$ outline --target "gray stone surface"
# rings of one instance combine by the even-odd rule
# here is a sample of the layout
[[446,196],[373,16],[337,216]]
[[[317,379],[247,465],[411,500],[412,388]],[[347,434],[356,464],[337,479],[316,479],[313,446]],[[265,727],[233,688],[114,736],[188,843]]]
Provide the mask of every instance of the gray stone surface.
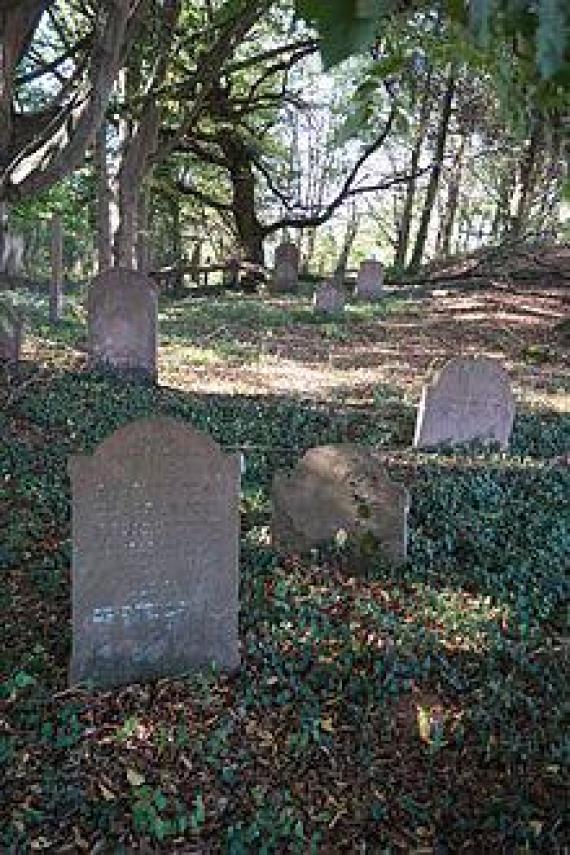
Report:
[[374,301],[382,298],[383,292],[383,265],[378,260],[370,259],[362,262],[360,266],[355,287],[354,295],[358,300]]
[[295,293],[298,289],[299,252],[297,246],[289,241],[281,244],[275,249],[274,264],[274,270],[270,288],[273,293]]
[[314,311],[319,313],[335,315],[343,312],[345,307],[345,295],[343,289],[334,285],[331,281],[317,287],[313,297],[313,307]]
[[156,286],[150,279],[136,271],[114,268],[101,273],[91,282],[88,297],[88,344],[90,365],[104,365],[115,369],[137,373],[155,380],[157,373],[157,342],[158,306]]
[[357,538],[369,534],[378,542],[387,558],[395,562],[405,560],[407,545],[407,520],[409,497],[405,487],[390,480],[385,468],[371,450],[354,444],[344,444],[313,448],[306,453],[291,473],[280,472],[274,477],[272,497],[273,501],[272,534],[275,546],[282,551],[302,552],[333,539],[340,531]]
[[23,320],[19,312],[6,304],[2,303],[0,306],[0,361],[16,363],[20,360],[23,324]]
[[497,442],[504,448],[508,446],[514,420],[515,408],[508,374],[499,362],[487,357],[457,357],[450,360],[424,387],[417,415],[414,442],[415,447],[428,447],[443,444],[458,444],[476,440],[484,442]]
[[71,457],[69,467],[72,486],[72,607],[73,641],[70,684],[92,680],[95,685],[108,686],[187,673],[214,662],[224,671],[239,667],[238,632],[239,456],[226,454],[209,437],[174,419],[160,418],[139,420],[117,430],[90,455]]

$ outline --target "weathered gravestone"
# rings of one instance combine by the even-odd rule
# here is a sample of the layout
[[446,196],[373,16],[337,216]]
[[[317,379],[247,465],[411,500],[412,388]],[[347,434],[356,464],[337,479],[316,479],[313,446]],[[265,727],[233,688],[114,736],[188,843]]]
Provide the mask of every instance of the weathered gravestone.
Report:
[[357,299],[373,301],[381,298],[383,290],[383,265],[379,261],[372,259],[362,261],[357,277],[354,294]]
[[174,419],[158,418],[139,420],[119,429],[99,446],[93,455],[71,457],[69,468],[72,486],[72,600],[73,646],[70,674],[71,685],[87,680],[103,686],[182,674],[213,663],[227,671],[239,667],[238,632],[238,558],[240,461],[238,455],[226,455],[211,438]]
[[107,366],[119,370],[132,372],[155,380],[157,372],[157,336],[158,314],[157,290],[154,283],[144,275],[132,270],[114,268],[99,274],[90,284],[88,298],[88,347],[90,364]]
[[371,536],[390,560],[397,562],[406,559],[409,497],[406,488],[392,481],[372,451],[354,444],[344,444],[313,448],[306,453],[291,473],[277,473],[274,479],[272,497],[273,502],[272,533],[275,546],[282,551],[302,552],[331,540],[341,531],[354,540],[366,541]]
[[313,297],[313,308],[316,313],[335,315],[343,312],[345,307],[345,295],[343,289],[330,282],[318,286]]
[[299,252],[297,246],[289,241],[281,244],[275,249],[273,277],[270,286],[270,290],[276,293],[284,293],[297,292],[298,286]]
[[458,444],[476,440],[484,442],[497,442],[503,447],[507,447],[512,430],[515,408],[508,375],[499,362],[488,357],[457,357],[452,359],[424,387],[417,415],[414,442],[415,447],[428,447],[440,444]]
[[23,323],[23,319],[16,309],[3,303],[0,306],[0,361],[16,363],[20,361]]

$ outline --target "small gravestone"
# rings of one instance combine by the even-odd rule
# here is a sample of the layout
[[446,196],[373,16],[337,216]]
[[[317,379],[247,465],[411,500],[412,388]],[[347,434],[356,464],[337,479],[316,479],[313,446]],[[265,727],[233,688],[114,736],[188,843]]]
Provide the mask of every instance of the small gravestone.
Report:
[[289,241],[281,244],[275,249],[274,262],[274,271],[271,286],[271,291],[278,293],[295,293],[298,289],[299,252],[297,246]]
[[114,268],[101,273],[90,284],[88,298],[88,347],[90,364],[109,367],[121,371],[127,371],[155,380],[157,372],[157,341],[158,311],[157,290],[155,284],[144,275],[132,270]]
[[371,450],[352,444],[317,447],[309,450],[291,473],[277,473],[274,479],[272,497],[273,502],[272,535],[275,546],[282,551],[303,552],[335,538],[340,532],[357,539],[372,536],[386,556],[394,562],[405,561],[407,545],[407,518],[409,503],[408,493],[405,487],[392,481],[384,468]]
[[383,289],[383,265],[378,260],[370,259],[362,262],[357,277],[354,294],[357,299],[371,301],[377,300],[382,297]]
[[414,446],[419,448],[447,444],[464,443],[474,441],[497,442],[504,448],[508,446],[514,420],[515,408],[508,374],[498,361],[485,357],[457,357],[450,360],[434,378],[424,386],[416,420]]
[[240,457],[225,454],[213,440],[181,422],[166,418],[138,420],[116,431],[90,455],[72,457],[69,466],[72,488],[72,609],[73,641],[70,684],[87,681],[106,686],[182,674],[213,664],[227,671],[239,667],[238,632],[238,557]]
[[15,363],[19,362],[21,354],[21,348],[23,324],[23,320],[19,313],[13,308],[1,302],[0,307],[0,361]]
[[343,288],[336,286],[332,281],[319,286],[315,291],[313,299],[313,308],[316,313],[334,315],[342,313],[345,307],[345,297]]

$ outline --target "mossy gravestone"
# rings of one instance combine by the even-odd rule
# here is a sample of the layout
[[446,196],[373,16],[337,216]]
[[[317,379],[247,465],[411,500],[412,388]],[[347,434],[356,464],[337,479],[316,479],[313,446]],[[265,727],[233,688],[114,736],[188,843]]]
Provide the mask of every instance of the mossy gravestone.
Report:
[[312,548],[345,536],[354,545],[367,548],[355,552],[356,563],[372,542],[391,561],[400,562],[406,559],[409,498],[406,488],[392,481],[372,450],[351,444],[318,447],[309,450],[291,473],[277,473],[273,483],[273,506],[272,533],[274,545],[282,552],[304,552]]
[[110,686],[153,678],[180,675],[213,663],[227,671],[239,667],[238,636],[238,559],[240,462],[238,455],[226,455],[209,437],[174,419],[160,418],[139,420],[117,430],[90,455],[72,457],[69,465],[72,487],[72,607],[73,643],[70,684],[88,681],[100,686]]
[[452,359],[424,387],[417,415],[414,443],[415,447],[423,448],[445,444],[460,444],[474,441],[495,442],[506,449],[512,431],[515,409],[509,378],[505,370],[498,361],[485,357],[457,357]]
[[149,379],[157,379],[157,342],[158,306],[156,286],[150,279],[136,271],[114,268],[99,275],[91,282],[88,295],[88,341],[89,361],[92,367],[100,366],[134,374]]

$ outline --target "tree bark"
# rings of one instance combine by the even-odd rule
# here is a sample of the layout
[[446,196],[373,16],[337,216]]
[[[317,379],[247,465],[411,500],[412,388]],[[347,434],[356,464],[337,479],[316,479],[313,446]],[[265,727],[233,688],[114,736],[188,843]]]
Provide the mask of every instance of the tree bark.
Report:
[[397,266],[404,267],[408,252],[414,203],[417,183],[416,175],[420,162],[422,147],[432,102],[431,91],[431,74],[428,74],[421,106],[418,131],[411,155],[410,172],[411,177],[407,183],[405,201],[398,232],[397,246],[394,261]]
[[63,231],[61,217],[57,215],[53,215],[51,227],[51,261],[52,273],[50,287],[49,310],[49,316],[51,324],[55,324],[60,321],[63,307]]
[[441,259],[450,256],[451,246],[451,241],[457,213],[459,200],[459,196],[465,153],[467,142],[467,136],[463,135],[454,159],[454,163],[449,181],[446,207],[441,226],[441,237],[438,248],[438,255]]
[[437,134],[434,163],[428,183],[424,205],[410,264],[411,269],[419,267],[424,254],[432,212],[439,185],[442,169],[455,89],[455,72],[453,68],[449,74],[444,95],[442,100],[440,120]]
[[98,267],[98,272],[101,273],[112,266],[111,221],[110,214],[111,190],[110,188],[107,158],[106,129],[105,122],[97,133],[95,151],[95,163],[97,195],[96,240]]

